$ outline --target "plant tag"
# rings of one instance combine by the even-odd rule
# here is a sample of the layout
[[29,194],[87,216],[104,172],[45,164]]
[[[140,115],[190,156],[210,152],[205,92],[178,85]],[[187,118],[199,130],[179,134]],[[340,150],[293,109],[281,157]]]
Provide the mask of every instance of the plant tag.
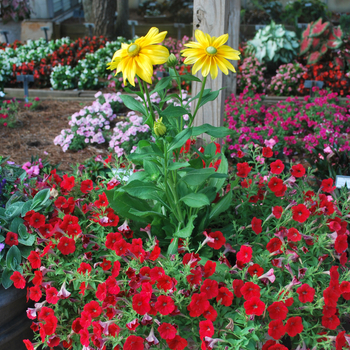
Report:
[[265,25],[255,25],[255,30],[258,30],[263,29],[267,26]]
[[336,184],[335,182],[336,188],[341,188],[345,186],[349,189],[350,189],[350,176],[346,176],[338,175],[336,177]]

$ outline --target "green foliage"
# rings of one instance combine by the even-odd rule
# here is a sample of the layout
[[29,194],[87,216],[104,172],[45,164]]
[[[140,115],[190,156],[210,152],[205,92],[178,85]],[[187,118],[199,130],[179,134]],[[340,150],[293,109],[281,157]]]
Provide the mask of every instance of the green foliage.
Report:
[[282,24],[277,24],[272,20],[271,23],[264,28],[258,31],[253,39],[247,42],[246,54],[251,55],[253,54],[260,62],[278,62],[289,63],[297,56],[299,45],[295,32],[286,30]]
[[348,34],[349,36],[350,32],[350,14],[344,14],[340,16],[340,26],[344,33]]

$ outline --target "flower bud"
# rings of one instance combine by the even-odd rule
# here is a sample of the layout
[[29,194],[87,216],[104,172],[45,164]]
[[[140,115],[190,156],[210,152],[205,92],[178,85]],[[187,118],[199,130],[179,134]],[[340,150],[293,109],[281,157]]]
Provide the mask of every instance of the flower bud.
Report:
[[177,64],[178,63],[177,60],[176,56],[172,53],[171,53],[168,58],[167,62],[167,66],[170,68],[174,68]]
[[156,121],[155,120],[154,127],[154,132],[159,138],[159,136],[163,136],[166,132],[166,127],[162,122],[162,118],[161,118]]

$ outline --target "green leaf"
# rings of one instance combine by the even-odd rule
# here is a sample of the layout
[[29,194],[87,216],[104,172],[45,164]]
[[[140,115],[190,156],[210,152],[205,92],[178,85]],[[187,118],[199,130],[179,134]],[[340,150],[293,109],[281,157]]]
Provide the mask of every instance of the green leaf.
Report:
[[204,206],[210,205],[210,203],[208,197],[204,194],[198,193],[191,193],[180,199],[180,201],[182,201],[188,206],[194,208],[200,208]]
[[156,92],[158,92],[167,88],[169,84],[172,80],[172,77],[168,76],[167,77],[163,77],[156,85],[154,89],[150,94],[152,94]]
[[[209,182],[209,186],[212,186],[216,188],[217,192],[222,188],[226,180],[226,178],[211,178]],[[217,171],[217,173],[222,174],[228,174],[228,162],[226,157],[225,157],[223,153],[221,156],[221,162]]]
[[193,75],[189,74],[183,74],[185,75],[180,75],[180,79],[184,81],[191,81],[202,82],[199,78]]
[[7,218],[7,219],[11,219],[20,214],[23,206],[24,204],[24,202],[17,202],[12,204],[6,209],[5,214]]
[[5,268],[2,273],[2,284],[5,290],[12,286],[13,282],[10,278],[12,276],[13,272],[14,271],[8,270],[10,269]]
[[18,233],[20,238],[24,240],[25,240],[29,237],[29,233],[28,233],[25,225],[24,224],[20,224],[18,228],[18,232],[16,233]]
[[168,255],[173,255],[178,253],[178,242],[179,238],[177,237],[175,237],[171,243],[168,248],[168,252],[167,250]]
[[148,115],[147,111],[143,104],[139,101],[138,102],[135,98],[128,95],[123,95],[123,93],[120,97],[125,105],[125,106],[131,110],[140,112],[141,113],[146,116]]
[[19,218],[20,217],[15,217],[12,221],[9,227],[9,229],[10,231],[15,233],[18,234],[18,229],[20,225],[21,224],[23,223],[23,219]]
[[44,206],[45,204],[48,200],[50,196],[50,189],[45,189],[38,192],[33,199],[32,205],[31,205],[30,209],[33,210],[34,210],[40,206]]
[[141,211],[152,211],[152,209],[146,200],[139,199],[132,196],[125,192],[121,192],[114,190],[106,191],[105,192],[111,207],[120,216],[148,224],[149,222],[148,218],[144,218],[130,213],[129,210],[132,208]]
[[33,246],[34,243],[36,238],[35,235],[31,235],[26,239],[20,239],[19,237],[18,242],[26,246]]
[[135,180],[143,181],[147,176],[146,172],[142,171],[140,171],[138,172],[132,173],[131,175],[128,179],[128,183],[130,183]]
[[204,96],[202,98],[200,102],[199,107],[200,107],[207,103],[208,102],[215,100],[218,96],[220,92],[222,89],[218,89],[220,90],[212,91]]
[[155,215],[163,218],[167,218],[164,215],[158,212],[154,211],[142,211],[135,209],[131,208],[129,211],[129,213],[137,216],[138,217],[148,217],[146,216],[154,217]]
[[30,209],[33,202],[32,198],[31,200],[29,200],[26,202],[24,204],[21,211],[21,216],[24,217],[28,211],[32,210]]
[[180,106],[169,105],[166,109],[161,112],[161,116],[164,116],[170,118],[174,118],[182,116],[190,113],[188,110]]
[[185,228],[181,229],[182,230],[177,231],[174,233],[174,237],[182,238],[186,238],[190,237],[192,233],[194,228],[194,224],[193,223],[197,216],[198,215],[192,215],[189,220]]
[[204,124],[202,125],[197,127],[193,127],[192,130],[192,136],[196,136],[205,133],[216,138],[222,138],[228,135],[230,135],[231,131],[228,128],[224,127],[215,127],[209,124]]
[[229,191],[225,196],[221,198],[219,202],[215,204],[210,212],[209,217],[210,220],[224,212],[229,209],[229,208],[232,203],[232,191]]
[[181,168],[188,167],[190,166],[190,163],[186,162],[175,162],[171,164],[168,168],[170,170],[177,170]]
[[156,180],[158,177],[160,173],[160,171],[157,165],[153,162],[148,160],[144,160],[143,164],[145,172],[153,179],[151,180]]
[[135,180],[122,187],[121,191],[122,190],[126,192],[130,195],[137,198],[146,199],[154,199],[156,192],[161,191],[155,184],[149,182],[145,182],[137,180]]
[[169,147],[168,152],[170,152],[175,149],[183,146],[187,140],[191,137],[192,129],[193,128],[189,128],[185,129],[178,134],[176,136],[170,144]]
[[138,144],[138,148],[141,149],[144,147],[151,146],[151,145],[150,141],[146,140],[140,140]]
[[31,250],[32,252],[32,247],[26,246],[19,246],[19,249],[23,258],[27,259],[30,254]]
[[202,169],[195,169],[188,172],[182,179],[186,183],[191,186],[199,186],[203,184],[209,177],[215,173],[215,169],[213,168],[206,168]]
[[14,246],[11,246],[7,253],[6,260],[6,264],[8,268],[13,270],[14,272],[21,262],[21,253],[17,246],[13,245]]

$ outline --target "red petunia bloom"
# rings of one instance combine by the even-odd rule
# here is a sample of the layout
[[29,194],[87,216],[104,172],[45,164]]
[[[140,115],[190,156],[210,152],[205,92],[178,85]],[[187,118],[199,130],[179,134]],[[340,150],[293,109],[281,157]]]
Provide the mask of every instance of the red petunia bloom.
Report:
[[262,220],[255,217],[254,217],[251,222],[252,230],[253,230],[255,234],[260,234],[262,231]]
[[338,235],[335,241],[334,247],[336,251],[339,254],[341,254],[348,248],[347,235],[345,234],[341,235]]
[[171,297],[163,295],[159,295],[161,296],[158,296],[157,300],[154,306],[155,306],[155,308],[159,313],[163,315],[167,315],[174,311],[175,307],[175,305],[173,300]]
[[273,156],[273,152],[271,148],[269,147],[263,147],[262,153],[263,157],[269,158]]
[[12,232],[7,232],[5,240],[5,244],[9,245],[10,246],[18,245],[18,235],[16,233]]
[[90,274],[90,273],[92,270],[92,268],[90,264],[83,262],[82,262],[77,270],[77,272],[84,275],[86,274]]
[[121,239],[123,239],[122,234],[118,232],[111,232],[106,236],[106,240],[105,244],[108,249],[114,250],[115,243]]
[[93,190],[93,184],[92,180],[88,179],[83,181],[82,180],[80,188],[81,192],[85,194]]
[[298,178],[302,177],[305,173],[305,169],[303,165],[301,164],[296,164],[298,165],[293,165],[291,169],[291,174],[296,178]]
[[99,194],[99,199],[94,202],[95,206],[99,208],[103,207],[107,207],[109,203],[107,197],[105,193],[103,192],[100,196]]
[[200,291],[206,294],[208,299],[211,299],[217,296],[218,294],[218,282],[214,280],[212,280],[206,279],[203,283],[200,289]]
[[340,285],[340,292],[347,301],[349,299],[346,299],[344,295],[350,293],[350,282],[348,281],[342,281]]
[[240,291],[246,301],[254,297],[260,298],[260,287],[256,284],[252,282],[246,282],[240,290]]
[[303,331],[303,326],[301,317],[297,316],[296,317],[292,317],[287,320],[286,325],[286,333],[291,337],[295,337],[295,336]]
[[194,268],[201,259],[199,255],[200,254],[192,253],[186,253],[183,257],[183,265],[191,264],[189,265],[191,266],[189,267]]
[[287,347],[282,344],[275,344],[268,348],[268,350],[290,350]]
[[150,297],[148,294],[144,293],[140,293],[133,296],[132,303],[133,310],[137,312],[138,314],[143,315],[144,315],[150,311],[150,307],[149,303],[150,301]]
[[253,297],[250,299],[243,303],[245,304],[244,305],[245,311],[247,315],[253,315],[260,316],[262,315],[264,311],[266,306],[264,302],[261,301],[259,297]]
[[30,226],[34,227],[35,228],[39,228],[45,225],[45,216],[39,213],[35,212],[30,218],[29,222]]
[[276,219],[280,219],[280,216],[281,218],[283,212],[283,208],[280,206],[276,206],[272,208],[272,212]]
[[288,311],[288,310],[284,303],[280,301],[276,302],[273,302],[267,309],[268,313],[269,312],[270,319],[283,320],[287,317]]
[[64,255],[68,255],[74,253],[76,248],[74,239],[66,237],[61,237],[58,244],[57,245],[58,250]]
[[123,350],[143,350],[144,348],[144,339],[141,337],[133,335],[130,335],[126,340],[123,346]]
[[279,238],[275,237],[276,238],[272,238],[268,243],[266,247],[267,250],[271,253],[276,252],[274,251],[279,251],[282,245],[282,241]]
[[286,328],[281,320],[274,320],[270,322],[269,325],[268,333],[273,339],[278,340],[282,337],[283,337],[286,332]]
[[289,241],[296,242],[301,240],[301,235],[298,230],[294,228],[290,228],[288,231],[287,237]]
[[311,287],[308,284],[304,284],[298,288],[296,292],[298,293],[300,302],[304,303],[309,302],[313,302],[314,297],[315,293],[315,289]]
[[300,204],[291,208],[293,213],[293,220],[294,220],[301,223],[305,222],[309,217],[310,216],[310,212],[306,207],[304,204]]
[[216,263],[212,261],[208,260],[204,266],[204,278],[207,278],[211,276],[215,273],[216,267]]
[[225,287],[221,287],[216,298],[216,301],[227,307],[231,305],[234,298],[234,294],[227,288]]
[[251,258],[252,258],[252,254],[253,252],[251,247],[244,245],[242,245],[239,252],[238,252],[236,256],[237,260],[241,262],[243,264],[250,262]]
[[189,315],[192,317],[198,317],[201,315],[209,308],[210,304],[205,293],[194,293],[192,296],[190,304],[187,307],[188,312],[189,310]]
[[212,337],[214,334],[214,327],[212,321],[208,320],[204,321],[200,321],[199,324],[199,330],[200,338],[202,339],[205,337]]
[[248,268],[248,273],[253,277],[255,275],[259,277],[264,273],[264,269],[258,264],[254,264]]
[[241,298],[243,294],[242,295],[241,289],[244,285],[244,284],[243,280],[235,279],[234,281],[233,279],[232,285],[235,295],[237,298]]
[[323,310],[322,312],[324,316],[329,317],[335,314],[336,314],[337,310],[338,309],[334,306],[325,305],[323,306]]
[[335,189],[337,187],[333,186],[333,179],[325,179],[324,181],[323,179],[321,186],[321,190],[328,193],[332,193]]
[[166,340],[167,344],[171,350],[182,350],[186,347],[188,343],[187,340],[178,335],[176,335],[173,339],[169,340]]
[[283,188],[283,180],[276,177],[272,177],[268,183],[268,186],[271,191],[276,193],[277,192],[281,191]]
[[272,174],[277,174],[277,175],[282,173],[285,167],[282,161],[278,159],[270,164]]
[[75,180],[74,176],[68,177],[69,176],[65,174],[64,176],[63,174],[63,180],[60,184],[61,189],[66,193],[67,192],[71,191],[75,184]]
[[34,278],[32,279],[32,283],[35,285],[41,285],[42,281],[42,272],[40,271],[35,271],[34,274]]
[[30,263],[32,268],[35,269],[36,269],[40,268],[41,264],[41,260],[40,256],[37,252],[33,251],[31,251],[31,252],[27,259]]
[[93,318],[99,317],[102,312],[102,309],[99,304],[99,303],[93,300],[84,306],[84,311],[85,311]]
[[16,271],[15,271],[10,278],[11,281],[13,281],[15,288],[20,289],[24,289],[26,284],[26,282],[24,278],[20,272]]
[[42,293],[40,287],[41,286],[36,286],[29,288],[29,298],[34,301],[38,302],[41,298],[42,297]]
[[53,304],[57,304],[58,300],[59,300],[58,293],[57,289],[53,287],[48,287],[50,288],[46,289],[46,298],[47,302]]
[[166,340],[175,338],[177,332],[176,328],[172,325],[168,323],[164,322],[158,327],[158,331],[160,335],[161,338]]
[[334,330],[340,325],[340,321],[337,315],[333,315],[329,317],[325,316],[322,317],[322,326],[329,329]]
[[208,236],[214,239],[214,242],[209,242],[207,243],[209,247],[210,247],[217,250],[221,248],[226,242],[226,240],[222,233],[223,232],[217,231],[213,232],[210,232]]
[[337,334],[335,345],[336,345],[336,350],[341,350],[346,347],[345,346],[347,342],[345,336],[345,331],[343,331]]
[[[269,350],[271,346],[275,345],[276,343],[276,341],[271,339],[269,341],[268,339],[264,345],[263,344],[262,350]],[[277,345],[279,345],[278,343]]]
[[216,320],[217,316],[217,312],[211,304],[208,309],[204,311],[203,316],[205,318],[212,321],[213,323]]
[[26,339],[24,339],[23,342],[26,347],[27,350],[34,350],[33,344],[32,344],[30,340]]
[[114,245],[114,250],[117,255],[120,256],[124,255],[130,248],[130,244],[125,241],[124,239],[119,239],[121,240],[116,241]]
[[237,171],[236,175],[242,178],[243,178],[247,177],[251,170],[252,169],[247,162],[243,162],[245,163],[238,163],[237,166]]

